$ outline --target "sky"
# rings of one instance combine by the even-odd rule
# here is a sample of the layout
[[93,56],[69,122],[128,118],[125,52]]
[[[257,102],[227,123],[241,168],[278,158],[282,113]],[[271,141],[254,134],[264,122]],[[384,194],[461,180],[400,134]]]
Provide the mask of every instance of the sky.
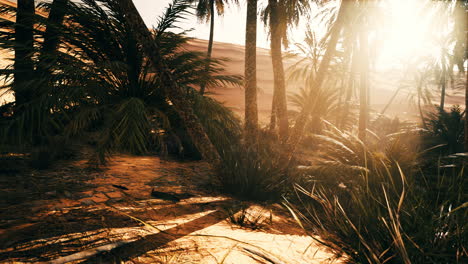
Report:
[[[244,45],[245,41],[246,0],[239,0],[239,6],[234,5],[228,6],[225,10],[224,17],[216,16],[215,21],[214,40],[218,42],[224,42]],[[173,0],[133,0],[143,19],[144,19],[148,26],[153,25],[156,23],[158,16],[162,15],[169,4]],[[195,15],[193,15],[178,25],[185,30],[193,28],[194,30],[188,34],[189,36],[204,39],[209,39],[209,23],[199,22]],[[257,38],[257,47],[269,48],[269,44],[267,38],[267,33],[261,21],[258,21]],[[261,7],[259,4],[259,10]]]

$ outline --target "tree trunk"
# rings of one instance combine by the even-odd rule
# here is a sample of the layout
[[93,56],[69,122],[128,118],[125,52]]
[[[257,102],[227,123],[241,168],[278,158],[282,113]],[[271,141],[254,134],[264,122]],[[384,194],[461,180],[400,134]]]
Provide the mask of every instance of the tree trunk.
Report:
[[423,128],[427,129],[427,128],[423,112],[421,104],[422,96],[423,77],[422,75],[418,77],[420,78],[418,81],[418,91],[417,89],[418,97],[418,108],[422,124]]
[[269,129],[272,133],[275,131],[276,127],[277,115],[276,117],[277,100],[276,98],[277,96],[275,92],[273,92],[272,104],[271,111],[270,122]]
[[54,0],[51,5],[50,10],[47,21],[47,25],[46,30],[44,34],[44,40],[38,67],[39,70],[44,73],[54,64],[53,55],[57,51],[60,38],[60,32],[59,28],[63,22],[66,10],[68,4],[68,0]]
[[257,0],[247,0],[247,7],[246,29],[245,50],[245,132],[245,136],[248,141],[255,142],[257,137],[258,121],[257,96],[256,64],[256,43],[257,21]]
[[[321,62],[315,78],[313,81],[313,85],[318,92],[319,92],[329,69],[330,62],[336,51],[336,46],[345,18],[349,5],[353,3],[348,0],[343,0],[341,3],[337,18],[334,24],[326,50]],[[307,119],[314,107],[313,100],[313,93],[309,93],[306,99],[306,104],[296,121],[295,125],[287,144],[288,162],[292,159],[298,143],[299,143],[303,135]]]
[[66,10],[69,0],[54,0],[52,3],[49,15],[47,20],[48,24],[45,33],[44,37],[43,52],[47,53],[54,52],[57,48],[59,41],[59,32],[60,34],[59,28],[63,22]]
[[33,43],[34,41],[33,29],[34,23],[35,7],[34,0],[17,0],[17,9],[15,29],[15,40],[14,49],[15,53],[14,62],[14,76],[13,89],[15,93],[15,97],[16,105],[21,105],[29,101],[32,97],[32,90],[26,83],[32,79],[34,72],[34,64],[32,58],[34,51]]
[[346,95],[343,113],[339,128],[343,130],[345,128],[350,110],[350,103],[353,93],[355,82],[355,76],[357,64],[357,60],[355,52],[354,53],[355,49],[351,49],[348,51],[352,53],[351,57],[350,70],[347,88],[346,91]]
[[348,85],[346,90],[346,94],[341,121],[339,124],[339,128],[343,130],[344,130],[347,122],[348,117],[350,110],[350,103],[352,95],[352,92],[354,88],[354,73],[350,71],[350,75],[348,81]]
[[439,106],[442,111],[445,107],[445,103],[446,85],[446,65],[443,65],[442,75],[441,78],[440,82],[441,88],[441,95],[440,106]]
[[[210,19],[210,30],[208,46],[207,55],[207,60],[206,64],[205,69],[206,74],[208,75],[210,67],[210,62],[212,55],[213,40],[214,34],[214,25],[215,7],[214,9],[215,2],[214,0],[210,0],[210,14],[211,12]],[[205,92],[206,86],[206,82],[203,82],[200,87],[200,93],[202,96]]]
[[159,47],[141,17],[133,3],[132,0],[120,0],[114,2],[121,13],[125,15],[126,22],[135,34],[137,41],[141,44],[144,51],[155,70],[158,74],[163,84],[163,88],[174,108],[180,117],[193,143],[204,159],[211,163],[215,167],[221,164],[221,159],[216,149],[207,135],[203,127],[194,113],[190,103],[186,100],[182,89],[174,79],[167,65],[159,52]]
[[464,135],[464,146],[465,152],[468,152],[468,72],[466,73],[465,92],[465,121],[464,126],[465,124]]
[[277,100],[272,105],[272,112],[278,120],[279,133],[280,141],[287,141],[289,125],[288,122],[287,107],[285,83],[284,68],[282,58],[282,37],[280,23],[281,22],[280,9],[277,0],[269,0],[270,12],[270,28],[271,40],[270,44],[274,81],[274,91],[273,100]]
[[363,30],[360,34],[360,110],[359,117],[358,138],[365,142],[366,137],[366,133],[369,115],[368,110],[368,66],[369,68],[368,61],[368,44],[367,33]]

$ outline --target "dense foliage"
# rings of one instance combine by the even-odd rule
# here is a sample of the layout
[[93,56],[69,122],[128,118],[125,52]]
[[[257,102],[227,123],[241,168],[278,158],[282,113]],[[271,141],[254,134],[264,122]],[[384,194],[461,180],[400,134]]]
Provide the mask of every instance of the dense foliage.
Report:
[[[169,101],[163,92],[158,74],[144,57],[140,46],[125,21],[124,15],[114,8],[115,2],[110,1],[97,1],[70,2],[66,7],[66,19],[62,25],[45,25],[59,28],[60,40],[59,48],[54,54],[46,54],[49,63],[45,67],[37,57],[34,78],[23,84],[28,91],[34,94],[33,98],[21,105],[7,105],[2,107],[2,112],[11,111],[7,118],[3,118],[1,129],[3,143],[29,147],[45,145],[53,145],[54,138],[60,137],[68,140],[84,138],[96,148],[95,161],[104,162],[107,155],[116,150],[139,154],[151,151],[190,153],[191,143],[187,141],[185,131],[180,129],[180,122]],[[239,133],[239,121],[225,108],[211,99],[196,95],[194,88],[202,83],[210,87],[222,86],[227,83],[239,84],[242,77],[221,74],[223,60],[211,59],[209,72],[205,71],[206,60],[202,53],[188,51],[183,48],[189,39],[183,33],[175,34],[167,30],[176,27],[175,23],[190,13],[190,6],[184,1],[174,1],[153,31],[153,36],[161,50],[163,58],[181,87],[186,91],[187,100],[197,107],[197,115],[203,119],[223,120],[227,121],[226,126],[221,128],[212,123],[204,122],[209,127],[210,135],[220,138],[223,134],[232,139]],[[4,49],[12,49],[14,40],[8,32],[2,32],[1,44]],[[2,72],[7,80],[14,72],[13,67],[9,66]],[[34,45],[38,53],[42,52],[41,42],[37,41]],[[38,30],[35,34],[38,39],[43,38],[44,32]],[[7,81],[6,88],[11,89],[14,82]],[[7,27],[14,23],[5,22]],[[46,3],[43,8],[51,8]]]

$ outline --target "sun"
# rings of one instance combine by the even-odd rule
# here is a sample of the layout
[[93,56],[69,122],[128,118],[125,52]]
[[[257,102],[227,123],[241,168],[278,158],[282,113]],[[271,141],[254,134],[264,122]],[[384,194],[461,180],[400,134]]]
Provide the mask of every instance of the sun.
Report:
[[444,7],[444,3],[435,3],[435,1],[415,0],[386,0],[381,3],[385,13],[384,22],[379,34],[382,38],[380,40],[378,63],[376,64],[384,68],[398,67],[411,61],[430,56],[434,56],[439,53],[443,45],[440,40],[446,39],[450,29],[449,19],[451,4],[446,2]]

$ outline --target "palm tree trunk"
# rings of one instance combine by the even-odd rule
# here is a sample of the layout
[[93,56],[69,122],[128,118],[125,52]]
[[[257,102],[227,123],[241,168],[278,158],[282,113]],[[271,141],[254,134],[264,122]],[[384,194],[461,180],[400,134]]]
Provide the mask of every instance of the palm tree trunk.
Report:
[[360,79],[360,109],[359,118],[358,137],[363,141],[365,140],[368,120],[368,86],[368,54],[367,33],[363,30],[360,34],[360,55],[361,59]]
[[[352,2],[348,0],[343,0],[341,3],[337,18],[330,34],[330,39],[316,75],[316,77],[313,81],[313,87],[319,92],[329,69],[330,62],[336,51],[336,45],[338,41],[341,30],[343,26],[346,14],[349,7]],[[297,146],[303,135],[306,124],[307,118],[311,113],[315,104],[312,103],[314,99],[313,97],[313,93],[309,93],[306,100],[307,103],[296,120],[294,127],[287,144],[288,161],[291,161]]]
[[276,128],[276,124],[277,118],[276,114],[277,108],[277,95],[274,91],[273,93],[272,104],[271,110],[270,123],[269,128],[270,132],[274,132],[274,131]]
[[354,88],[354,73],[350,71],[350,75],[348,80],[348,84],[346,88],[346,95],[343,109],[343,113],[341,119],[341,121],[339,127],[340,129],[344,129],[345,128],[350,110],[350,103],[352,95],[352,92]]
[[257,0],[247,0],[247,7],[246,29],[245,50],[245,133],[246,139],[252,142],[256,142],[258,123],[257,94],[256,65],[256,43],[257,21]]
[[271,40],[270,45],[271,51],[274,82],[274,95],[273,97],[276,102],[272,104],[272,113],[274,112],[275,116],[278,120],[279,134],[281,141],[286,141],[287,139],[289,126],[288,121],[287,109],[286,94],[285,83],[284,68],[282,58],[282,43],[281,45],[282,37],[280,23],[281,18],[279,14],[280,10],[277,0],[269,0],[270,12],[270,26]]
[[57,51],[60,38],[60,32],[58,28],[63,22],[66,10],[68,4],[68,0],[54,0],[51,5],[50,10],[47,21],[47,25],[46,30],[44,34],[44,40],[38,67],[40,71],[47,71],[53,63],[52,55]]
[[464,146],[465,152],[468,152],[468,72],[466,73],[465,92],[465,111],[464,136]]
[[356,54],[351,48],[349,51],[351,54],[350,70],[349,75],[348,83],[346,91],[346,95],[343,113],[339,128],[344,129],[346,125],[348,117],[350,110],[350,103],[353,93],[355,81],[355,74],[357,62]]
[[117,9],[123,14],[125,14],[126,21],[136,36],[137,41],[141,44],[144,52],[153,66],[155,71],[158,72],[160,78],[163,84],[163,88],[174,108],[181,119],[193,143],[203,158],[209,162],[215,167],[221,165],[221,159],[218,152],[207,135],[203,127],[194,113],[191,105],[184,96],[184,92],[175,80],[160,54],[158,45],[151,34],[131,0],[120,0],[115,2]]
[[[215,12],[214,8],[215,2],[214,0],[210,0],[210,30],[208,46],[207,55],[207,60],[206,64],[205,69],[206,74],[208,74],[210,67],[210,60],[212,56],[213,39],[214,35],[214,18]],[[206,84],[207,83],[203,82],[200,87],[200,93],[202,96],[205,92]]]
[[55,51],[59,42],[59,33],[60,33],[58,28],[63,22],[66,10],[69,0],[53,0],[48,18],[48,25],[45,32],[44,39],[43,51],[47,53]]
[[443,65],[444,69],[443,67],[442,74],[440,83],[441,87],[441,97],[440,106],[439,106],[442,111],[445,107],[445,103],[446,85],[446,69],[445,65]]
[[30,100],[32,97],[30,86],[25,83],[33,78],[34,70],[34,65],[32,57],[34,52],[33,42],[34,40],[33,32],[35,9],[34,0],[18,0],[17,5],[17,9],[15,29],[15,40],[14,49],[15,53],[14,62],[14,78],[13,89],[15,93],[15,97],[16,105],[21,105]]
[[423,128],[427,129],[427,128],[423,112],[421,103],[422,97],[422,92],[423,78],[421,75],[420,78],[418,81],[417,93],[418,95],[418,108],[422,124]]

